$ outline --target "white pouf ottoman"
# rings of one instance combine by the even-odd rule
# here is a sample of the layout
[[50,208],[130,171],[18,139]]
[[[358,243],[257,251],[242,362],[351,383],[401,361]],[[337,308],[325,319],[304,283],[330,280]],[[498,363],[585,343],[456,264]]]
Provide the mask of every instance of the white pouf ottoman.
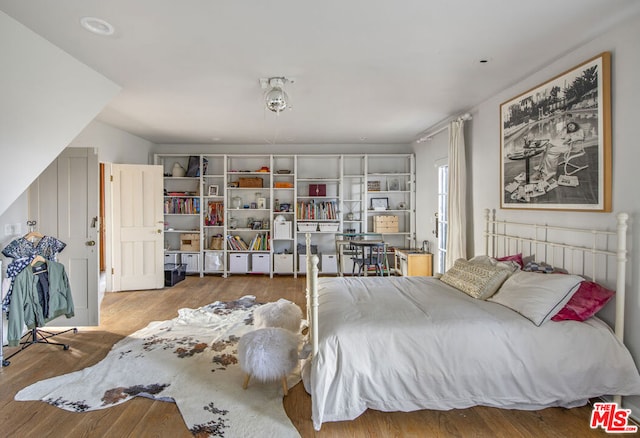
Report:
[[284,394],[288,394],[286,378],[296,367],[298,360],[298,348],[299,338],[294,332],[278,327],[269,327],[255,330],[242,336],[238,344],[238,357],[241,368],[246,374],[242,389],[247,389],[251,377],[263,382],[281,380]]
[[278,301],[265,304],[257,308],[254,312],[254,325],[256,328],[271,327],[280,327],[291,331],[295,333],[299,333],[302,317],[302,312],[299,306],[285,299],[279,299]]

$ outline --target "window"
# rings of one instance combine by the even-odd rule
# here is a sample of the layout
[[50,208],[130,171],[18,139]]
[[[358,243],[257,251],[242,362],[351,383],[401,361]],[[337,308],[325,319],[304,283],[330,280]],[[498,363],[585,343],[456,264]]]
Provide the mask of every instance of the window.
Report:
[[448,164],[438,166],[438,208],[436,225],[437,229],[437,257],[438,268],[437,272],[444,273],[445,271],[445,265],[447,240],[448,220]]

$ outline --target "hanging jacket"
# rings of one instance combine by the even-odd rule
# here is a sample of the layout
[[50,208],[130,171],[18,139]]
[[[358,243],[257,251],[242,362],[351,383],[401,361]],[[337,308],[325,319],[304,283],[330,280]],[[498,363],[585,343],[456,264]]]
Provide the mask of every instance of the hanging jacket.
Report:
[[[30,329],[43,326],[48,322],[62,315],[70,318],[74,316],[74,308],[68,279],[63,265],[53,261],[47,261],[48,290],[47,305],[41,301],[41,295],[38,290],[39,279],[38,274],[34,274],[31,267],[24,269],[15,277],[9,310],[8,333],[8,340],[9,346],[17,346],[22,335],[23,324]],[[48,307],[47,312],[44,307]]]

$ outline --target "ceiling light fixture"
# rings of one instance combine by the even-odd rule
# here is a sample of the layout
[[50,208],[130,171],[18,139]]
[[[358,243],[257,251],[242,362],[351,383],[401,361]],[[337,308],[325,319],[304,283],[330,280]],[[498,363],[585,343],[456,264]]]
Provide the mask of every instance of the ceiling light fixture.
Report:
[[109,36],[114,34],[115,30],[113,25],[102,19],[94,17],[83,17],[79,20],[82,27],[91,32],[100,35],[105,36]]
[[267,79],[263,78],[259,80],[263,89],[270,89],[265,93],[264,98],[265,104],[267,109],[278,114],[282,111],[288,108],[291,108],[289,97],[283,88],[286,83],[293,83],[293,80],[282,77],[273,77]]

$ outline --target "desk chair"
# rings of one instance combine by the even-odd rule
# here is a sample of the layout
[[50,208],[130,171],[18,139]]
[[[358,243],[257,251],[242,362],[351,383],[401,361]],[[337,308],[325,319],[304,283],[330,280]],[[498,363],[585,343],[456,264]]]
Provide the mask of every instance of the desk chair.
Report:
[[358,275],[366,274],[370,267],[374,267],[376,275],[380,276],[384,276],[385,267],[388,270],[386,258],[386,244],[383,242],[373,242],[366,245],[359,245],[355,244],[356,253],[353,258],[354,262],[353,267],[353,274],[355,275],[356,265],[358,268]]

